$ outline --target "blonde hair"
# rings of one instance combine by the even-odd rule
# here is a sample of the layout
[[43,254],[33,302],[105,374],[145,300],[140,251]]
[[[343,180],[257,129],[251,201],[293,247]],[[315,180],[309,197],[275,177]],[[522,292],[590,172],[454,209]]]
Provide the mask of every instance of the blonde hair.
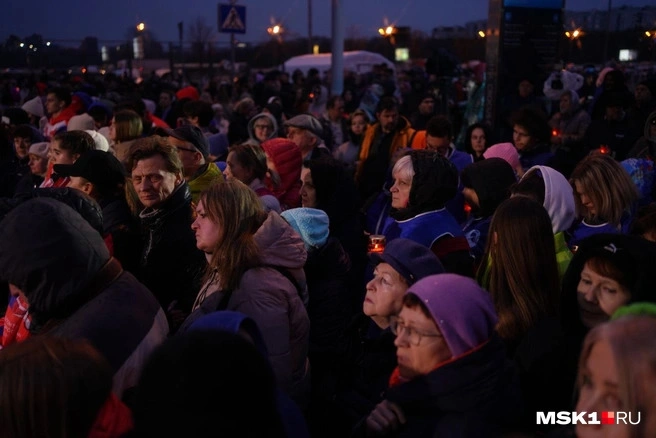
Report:
[[114,121],[116,137],[116,143],[118,143],[133,140],[138,138],[142,135],[143,129],[143,123],[141,118],[135,111],[129,110],[120,110],[114,116]]
[[641,416],[640,424],[632,426],[629,430],[630,437],[656,436],[656,336],[656,318],[652,316],[627,316],[619,319],[602,324],[592,329],[585,338],[579,361],[579,366],[577,378],[577,390],[581,388],[583,381],[583,373],[592,349],[597,342],[604,340],[609,344],[617,366],[619,395],[622,403],[622,410],[633,414],[632,421],[636,420],[635,413],[640,412]]
[[255,233],[266,219],[267,215],[258,195],[241,181],[234,179],[226,182],[218,181],[214,183],[200,195],[200,200],[203,204],[205,212],[212,221],[220,226],[219,238],[215,246],[212,250],[212,256],[206,272],[206,280],[217,274],[223,290],[233,290],[237,289],[242,276],[247,270],[260,264],[260,254],[254,238]]
[[[598,221],[607,222],[618,227],[625,212],[630,211],[639,198],[638,191],[630,176],[622,166],[610,156],[602,154],[594,154],[586,157],[577,165],[570,177],[570,183],[574,191],[578,215],[588,220],[594,219]],[[591,200],[595,207],[596,215],[589,215],[577,194],[576,185],[578,181],[587,197]]]

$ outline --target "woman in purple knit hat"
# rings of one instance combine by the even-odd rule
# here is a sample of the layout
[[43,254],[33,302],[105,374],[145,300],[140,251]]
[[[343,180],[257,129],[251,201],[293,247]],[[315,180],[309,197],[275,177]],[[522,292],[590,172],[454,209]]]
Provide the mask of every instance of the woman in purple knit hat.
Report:
[[490,295],[478,286],[474,280],[454,274],[438,274],[420,280],[409,288],[404,298],[402,310],[391,326],[396,338],[398,366],[393,372],[385,399],[377,405],[361,426],[369,436],[430,437],[497,437],[511,428],[521,409],[521,397],[517,375],[506,357],[503,345],[495,331],[497,316]]

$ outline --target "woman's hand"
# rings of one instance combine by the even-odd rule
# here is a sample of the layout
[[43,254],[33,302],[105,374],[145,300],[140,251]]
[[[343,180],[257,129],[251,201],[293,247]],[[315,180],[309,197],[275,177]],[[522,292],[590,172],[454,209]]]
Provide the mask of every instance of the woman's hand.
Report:
[[405,415],[399,406],[384,399],[382,402],[378,404],[367,418],[366,420],[367,436],[384,436],[389,434],[398,430],[400,426],[406,423]]

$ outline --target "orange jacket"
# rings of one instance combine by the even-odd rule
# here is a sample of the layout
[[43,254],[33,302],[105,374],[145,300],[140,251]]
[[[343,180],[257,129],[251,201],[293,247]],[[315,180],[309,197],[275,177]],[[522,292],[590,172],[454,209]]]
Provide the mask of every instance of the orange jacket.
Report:
[[[414,135],[416,131],[412,128],[410,123],[406,118],[401,116],[399,119],[400,129],[397,130],[394,136],[391,144],[389,153],[391,158],[400,148],[410,147]],[[371,145],[380,127],[380,123],[376,123],[373,125],[369,126],[365,133],[360,152],[358,170],[358,174],[363,164],[369,156]]]

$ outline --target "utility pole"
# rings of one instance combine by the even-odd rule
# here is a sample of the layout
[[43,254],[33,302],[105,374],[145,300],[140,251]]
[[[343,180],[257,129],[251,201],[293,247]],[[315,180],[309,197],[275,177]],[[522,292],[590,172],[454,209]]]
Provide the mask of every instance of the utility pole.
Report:
[[312,0],[308,0],[308,53],[312,54],[313,52],[313,38],[312,31],[313,33],[312,26]]
[[331,93],[333,96],[342,94],[343,90],[344,53],[344,29],[342,17],[341,2],[344,0],[331,0],[332,6],[332,43],[331,66],[332,72]]
[[[232,85],[234,85],[234,80],[236,76],[237,71],[236,66],[236,41],[235,34],[233,31],[230,38],[231,52],[231,65]],[[234,6],[237,2],[237,0],[230,0],[230,4]]]
[[604,44],[603,57],[603,63],[606,63],[608,60],[608,53],[609,43],[611,28],[611,16],[612,4],[612,0],[608,0],[607,21],[607,25]]

